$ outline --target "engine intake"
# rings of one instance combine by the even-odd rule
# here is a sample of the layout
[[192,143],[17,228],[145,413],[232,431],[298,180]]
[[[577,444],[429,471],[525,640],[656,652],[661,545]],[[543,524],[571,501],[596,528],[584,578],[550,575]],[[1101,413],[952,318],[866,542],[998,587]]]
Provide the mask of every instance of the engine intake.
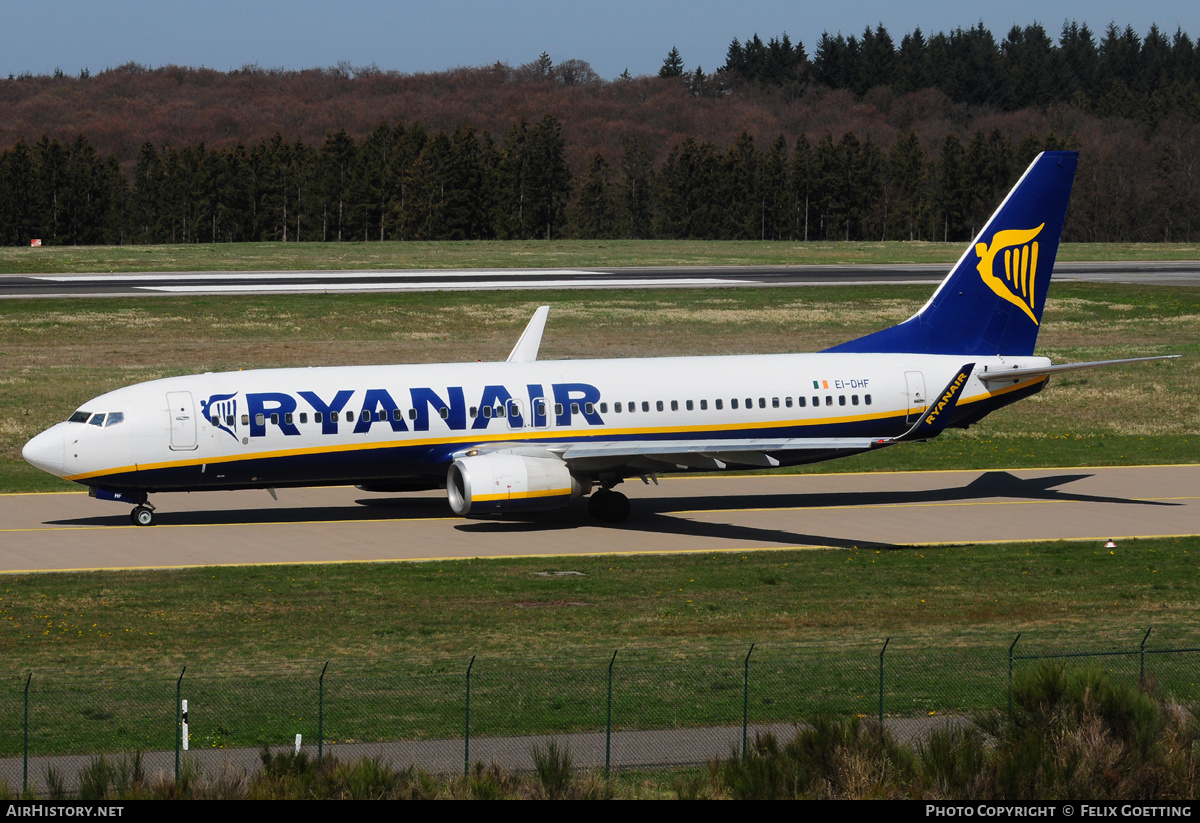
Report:
[[573,499],[582,495],[586,489],[571,474],[565,462],[555,457],[536,457],[499,453],[493,453],[459,458],[454,461],[447,474],[447,492],[450,505],[455,513],[462,516],[524,511],[542,511],[565,507]]

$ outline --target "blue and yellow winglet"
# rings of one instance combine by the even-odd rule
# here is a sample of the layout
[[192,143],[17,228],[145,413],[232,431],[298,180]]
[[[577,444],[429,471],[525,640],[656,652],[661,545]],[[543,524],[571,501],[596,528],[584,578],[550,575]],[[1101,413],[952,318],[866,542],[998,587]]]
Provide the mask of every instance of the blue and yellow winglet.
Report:
[[915,425],[906,433],[896,438],[891,442],[896,442],[932,439],[942,432],[952,417],[952,412],[963,392],[972,374],[975,364],[974,362],[963,365],[945,387],[927,407]]

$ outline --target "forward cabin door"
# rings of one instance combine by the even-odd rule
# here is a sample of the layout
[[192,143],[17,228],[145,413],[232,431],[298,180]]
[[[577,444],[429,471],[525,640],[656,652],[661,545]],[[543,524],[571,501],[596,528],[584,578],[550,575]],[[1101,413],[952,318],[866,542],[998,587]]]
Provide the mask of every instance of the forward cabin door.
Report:
[[918,371],[906,371],[905,375],[907,390],[907,411],[906,422],[914,423],[927,406],[923,373]]
[[170,416],[171,432],[171,450],[184,451],[194,450],[198,447],[197,436],[197,425],[192,395],[189,391],[167,392],[168,411]]

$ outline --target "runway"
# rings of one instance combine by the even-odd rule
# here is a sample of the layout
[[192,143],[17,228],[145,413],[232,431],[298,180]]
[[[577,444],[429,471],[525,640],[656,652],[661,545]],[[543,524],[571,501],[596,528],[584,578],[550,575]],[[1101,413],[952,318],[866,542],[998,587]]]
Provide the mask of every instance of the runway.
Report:
[[[786,266],[521,269],[353,271],[165,272],[0,275],[0,298],[18,298],[291,293],[575,289],[759,286],[806,286],[939,283],[946,275],[950,264],[915,264],[907,265],[814,265]],[[1058,263],[1055,268],[1053,279],[1088,282],[1117,282],[1156,285],[1200,286],[1200,261],[1132,263]]]
[[631,519],[621,526],[598,526],[589,519],[582,499],[565,510],[519,520],[469,520],[451,515],[443,492],[402,495],[368,494],[349,487],[280,490],[277,502],[264,491],[155,495],[158,526],[130,526],[127,506],[94,500],[81,493],[0,495],[0,573],[90,569],[161,568],[213,565],[435,560],[448,558],[779,549],[900,548],[917,545],[1065,539],[1101,542],[1142,537],[1200,535],[1200,465],[1146,467],[662,478],[659,486],[628,483],[622,487],[634,503]]

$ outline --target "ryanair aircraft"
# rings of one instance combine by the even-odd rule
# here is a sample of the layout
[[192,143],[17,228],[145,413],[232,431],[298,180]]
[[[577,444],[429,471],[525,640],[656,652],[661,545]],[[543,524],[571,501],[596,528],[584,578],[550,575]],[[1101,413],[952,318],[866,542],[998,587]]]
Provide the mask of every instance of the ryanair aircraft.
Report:
[[472,516],[555,509],[588,494],[590,513],[600,522],[621,523],[631,511],[628,498],[613,489],[628,478],[653,479],[658,473],[777,467],[827,460],[935,437],[948,426],[966,427],[997,409],[1041,391],[1053,373],[1153,358],[1054,365],[1033,353],[1077,162],[1074,152],[1047,152],[1038,156],[927,303],[903,323],[815,354],[566,361],[536,360],[548,307],[538,309],[506,362],[242,371],[163,379],[123,388],[97,397],[25,445],[23,458],[45,471],[85,485],[97,499],[132,502],[131,522],[149,526],[155,518],[150,493],[351,484],[367,491],[397,492],[444,487],[454,513]]

